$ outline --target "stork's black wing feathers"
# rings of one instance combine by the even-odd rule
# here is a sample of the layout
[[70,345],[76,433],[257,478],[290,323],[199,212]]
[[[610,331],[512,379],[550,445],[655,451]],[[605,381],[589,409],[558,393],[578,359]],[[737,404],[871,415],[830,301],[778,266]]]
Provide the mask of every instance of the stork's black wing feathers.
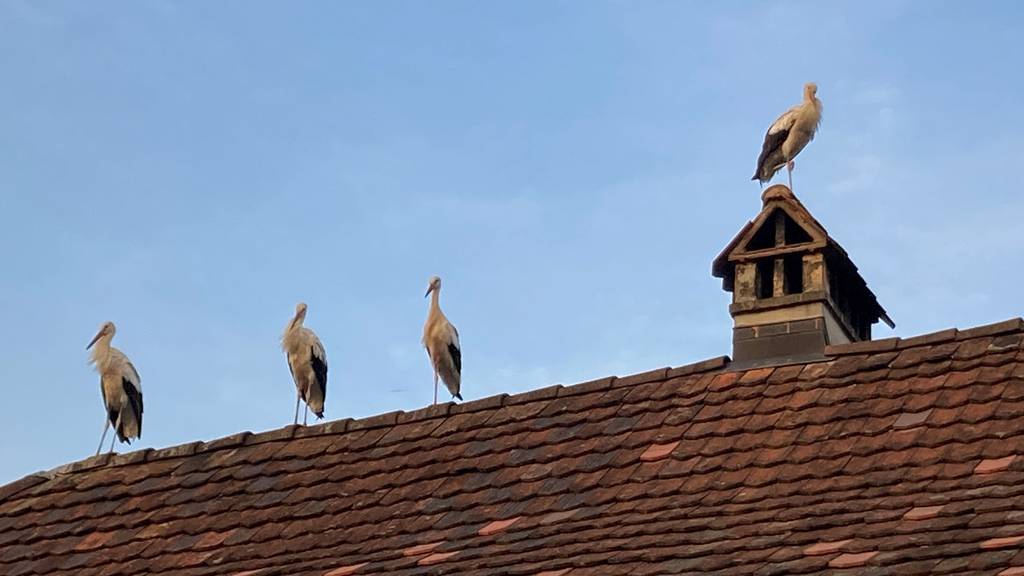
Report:
[[453,343],[448,343],[448,349],[449,353],[453,361],[456,371],[461,375],[461,352],[458,346]]
[[316,378],[317,384],[320,388],[321,394],[325,400],[326,399],[327,377],[328,367],[325,361],[317,355],[315,346],[311,350],[311,364]]
[[764,172],[765,168],[764,164],[767,158],[775,151],[779,149],[788,137],[789,133],[789,129],[781,129],[773,133],[770,129],[766,134],[762,149],[758,159],[755,173],[752,180],[758,180]]
[[142,394],[130,380],[122,377],[122,386],[137,420],[139,431],[139,435],[141,438],[144,405]]

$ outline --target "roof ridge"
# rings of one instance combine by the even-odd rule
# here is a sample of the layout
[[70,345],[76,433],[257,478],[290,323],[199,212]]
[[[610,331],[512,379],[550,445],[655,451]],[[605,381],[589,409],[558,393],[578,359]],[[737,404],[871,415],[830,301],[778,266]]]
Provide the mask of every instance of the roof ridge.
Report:
[[646,383],[719,370],[727,366],[731,359],[727,356],[719,356],[676,367],[666,367],[621,377],[610,376],[569,385],[557,384],[512,395],[504,393],[457,404],[450,402],[432,405],[406,412],[398,410],[357,419],[344,418],[310,426],[291,425],[256,433],[245,431],[207,441],[196,441],[157,449],[149,448],[116,454],[106,453],[67,463],[51,469],[32,473],[5,485],[0,485],[0,503],[25,490],[59,477],[105,467],[116,467],[189,456],[231,448],[301,438],[342,434],[352,431],[373,429],[473,412],[495,409],[508,405],[523,404],[540,400],[573,396],[608,389],[614,386],[634,386]]
[[960,330],[956,328],[951,328],[906,338],[894,337],[878,340],[873,340],[831,345],[826,346],[824,353],[826,357],[837,357],[850,355],[892,351],[956,341],[962,341],[998,335],[1024,332],[1024,320],[1020,317],[1015,317],[1007,320]]

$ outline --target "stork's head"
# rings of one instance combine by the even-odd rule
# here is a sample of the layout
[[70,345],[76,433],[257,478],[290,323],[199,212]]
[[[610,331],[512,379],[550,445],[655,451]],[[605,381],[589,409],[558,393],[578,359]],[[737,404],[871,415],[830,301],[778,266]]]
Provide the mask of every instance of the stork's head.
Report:
[[808,98],[812,98],[816,96],[817,88],[816,83],[810,82],[805,84],[804,88],[805,96]]
[[296,306],[295,314],[293,318],[289,323],[286,330],[286,334],[298,326],[302,325],[306,316],[307,306],[304,302],[299,302]]
[[108,340],[113,337],[116,332],[116,328],[113,322],[107,321],[101,325],[99,330],[89,343],[85,349],[89,349],[98,341],[105,336]]
[[432,276],[429,281],[427,290],[424,297],[426,297],[432,293],[432,292],[440,290],[441,286],[441,279],[437,276]]

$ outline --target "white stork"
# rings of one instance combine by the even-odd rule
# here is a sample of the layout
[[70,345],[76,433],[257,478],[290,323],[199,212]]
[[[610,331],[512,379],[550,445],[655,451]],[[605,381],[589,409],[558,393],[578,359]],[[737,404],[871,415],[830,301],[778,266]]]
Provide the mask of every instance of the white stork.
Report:
[[461,352],[458,332],[441,310],[439,304],[439,294],[441,286],[441,279],[435,276],[430,279],[425,297],[432,294],[432,299],[423,331],[422,343],[426,349],[434,370],[434,404],[437,403],[438,380],[439,376],[453,397],[463,400],[460,393],[461,375]]
[[299,400],[305,402],[304,426],[307,422],[308,412],[311,408],[317,419],[322,419],[326,393],[328,368],[325,350],[319,339],[313,331],[303,326],[308,306],[301,302],[296,305],[295,315],[286,328],[282,338],[282,348],[286,355],[290,371],[297,390],[294,424],[298,421]]
[[768,129],[757,164],[757,168],[752,180],[759,180],[762,185],[771,180],[782,166],[786,166],[789,178],[789,186],[792,190],[792,178],[793,160],[814,137],[821,120],[822,104],[816,97],[817,86],[813,83],[807,83],[804,87],[803,101],[785,112]]
[[[143,410],[143,399],[140,376],[128,358],[119,350],[111,346],[111,341],[116,332],[116,328],[113,322],[105,322],[86,348],[91,350],[91,361],[100,375],[101,391],[106,412],[105,423],[96,455],[100,453],[109,426],[114,426],[116,438],[125,443],[130,443],[132,438],[141,438]],[[111,448],[112,453],[114,441],[112,437]]]

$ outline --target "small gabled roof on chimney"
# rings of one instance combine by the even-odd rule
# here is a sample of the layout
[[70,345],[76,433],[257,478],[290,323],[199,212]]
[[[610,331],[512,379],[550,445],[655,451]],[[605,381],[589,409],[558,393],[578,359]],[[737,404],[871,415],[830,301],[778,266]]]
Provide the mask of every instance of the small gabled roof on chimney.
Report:
[[[846,251],[835,239],[830,236],[824,226],[813,216],[788,187],[780,184],[769,187],[762,195],[763,207],[759,214],[742,228],[715,259],[712,265],[712,276],[723,279],[723,289],[732,293],[734,286],[736,264],[762,258],[816,250],[829,253],[837,257],[832,260],[841,267],[853,284],[851,288],[866,302],[871,313],[891,327],[896,326],[870,289]],[[759,242],[765,235],[774,238],[773,224],[776,213],[781,210],[788,217],[786,234],[803,235],[798,241],[781,246],[770,243]]]

